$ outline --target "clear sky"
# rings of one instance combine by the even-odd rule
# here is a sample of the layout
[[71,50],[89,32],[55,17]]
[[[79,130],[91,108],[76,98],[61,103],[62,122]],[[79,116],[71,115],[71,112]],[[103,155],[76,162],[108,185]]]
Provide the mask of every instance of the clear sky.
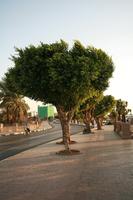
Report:
[[9,67],[14,65],[9,59],[14,53],[14,46],[21,48],[31,44],[37,45],[41,41],[45,43],[51,43],[63,39],[71,45],[75,39],[80,41],[84,45],[92,45],[105,51],[111,56],[115,65],[115,70],[113,77],[110,81],[110,86],[106,93],[115,96],[115,98],[120,98],[129,102],[129,107],[133,108],[133,66],[133,0],[0,0],[0,73],[0,77],[1,79]]

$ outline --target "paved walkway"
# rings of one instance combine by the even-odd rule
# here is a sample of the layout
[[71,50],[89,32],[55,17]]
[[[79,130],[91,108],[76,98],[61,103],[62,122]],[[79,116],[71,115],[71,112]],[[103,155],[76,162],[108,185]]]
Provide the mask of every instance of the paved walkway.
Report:
[[76,140],[78,143],[71,146],[74,149],[79,149],[82,154],[70,156],[60,156],[54,153],[64,148],[63,146],[55,144],[55,142],[48,143],[24,152],[4,160],[0,162],[0,199],[3,200],[133,200],[133,140],[122,140],[112,132],[112,127],[108,126],[101,131],[98,131],[94,134],[87,135],[79,134],[72,136],[72,139]]

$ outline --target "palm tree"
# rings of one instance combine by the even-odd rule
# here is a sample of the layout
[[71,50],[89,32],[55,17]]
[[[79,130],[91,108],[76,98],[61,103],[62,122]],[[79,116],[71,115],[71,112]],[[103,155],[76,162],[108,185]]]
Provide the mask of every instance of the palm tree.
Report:
[[8,90],[7,85],[6,87],[6,82],[2,81],[0,83],[0,108],[2,109],[3,113],[3,118],[4,118],[6,122],[20,122],[24,120],[27,116],[27,112],[29,108],[28,104],[26,104],[25,99],[24,101],[23,96],[19,95]]
[[27,111],[29,108],[25,101],[21,98],[23,97],[17,96],[14,98],[10,98],[9,101],[6,102],[6,105],[5,105],[9,112],[13,122],[19,122],[24,121],[24,120],[27,116]]

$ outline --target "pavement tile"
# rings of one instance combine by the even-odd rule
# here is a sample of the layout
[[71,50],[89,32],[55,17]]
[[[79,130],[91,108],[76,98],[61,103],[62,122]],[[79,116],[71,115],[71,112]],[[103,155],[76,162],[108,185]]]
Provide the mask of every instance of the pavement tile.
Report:
[[65,200],[113,200],[133,200],[133,194],[133,140],[123,140],[112,132],[113,128],[114,127],[108,126],[103,129],[105,130],[97,131],[93,134],[84,135],[80,133],[72,136],[72,139],[78,142],[70,147],[81,151],[80,155],[66,156],[60,156],[55,153],[64,148],[62,145],[57,145],[55,141],[44,145],[39,146],[6,159],[0,162],[0,199],[3,200]]

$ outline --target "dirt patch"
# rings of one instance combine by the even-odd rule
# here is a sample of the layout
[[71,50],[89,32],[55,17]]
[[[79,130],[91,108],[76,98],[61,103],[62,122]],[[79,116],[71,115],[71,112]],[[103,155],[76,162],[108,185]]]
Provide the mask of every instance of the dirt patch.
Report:
[[75,155],[80,154],[80,151],[79,150],[71,149],[72,150],[67,151],[69,150],[62,150],[58,152],[55,153],[58,155]]

